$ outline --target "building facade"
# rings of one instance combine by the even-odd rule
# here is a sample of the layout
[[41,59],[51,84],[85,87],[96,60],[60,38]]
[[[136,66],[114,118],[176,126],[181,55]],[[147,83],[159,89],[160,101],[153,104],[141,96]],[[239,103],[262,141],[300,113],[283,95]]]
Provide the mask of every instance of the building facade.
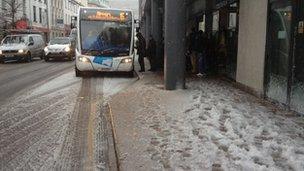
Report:
[[87,6],[87,1],[81,0],[49,0],[50,5],[49,6],[49,12],[50,32],[50,36],[51,38],[61,36],[68,36],[73,26],[73,18],[77,16],[78,10],[80,6]]
[[64,21],[64,8],[65,8],[63,0],[48,0],[49,4],[49,16],[50,26],[49,24],[50,32],[50,38],[61,36],[64,36],[65,34]]
[[42,32],[46,40],[47,39],[48,39],[49,32],[48,21],[48,15],[47,0],[29,0],[27,1],[23,1],[23,5],[24,3],[26,7],[26,12],[24,13],[29,22],[29,29],[32,29],[37,30]]
[[[217,72],[233,81],[242,88],[256,95],[281,104],[291,109],[300,113],[304,113],[304,60],[303,56],[304,26],[304,4],[303,0],[258,0],[254,1],[242,0],[168,0],[164,1],[158,0],[139,0],[141,31],[146,38],[151,34],[159,43],[164,38],[164,44],[158,44],[158,49],[164,48],[164,69],[165,87],[168,89],[174,89],[185,86],[185,57],[187,37],[193,28],[197,31],[202,30],[207,33],[211,41],[211,47],[214,51],[208,64],[209,69],[215,69]],[[211,62],[216,58],[216,63]]]
[[[19,5],[20,3],[20,7],[17,11],[15,19],[17,25],[13,29],[14,32],[21,32],[21,30],[28,31],[32,31],[39,32],[44,35],[46,42],[51,38],[61,36],[65,36],[69,35],[71,29],[74,25],[73,20],[77,16],[78,8],[81,6],[87,6],[87,0],[16,0],[16,4]],[[5,31],[12,28],[9,28],[5,17],[0,17],[0,36],[3,37]],[[1,16],[7,16],[6,15],[10,12],[2,10],[8,5],[5,1],[1,1],[0,6],[1,6],[0,11]]]
[[[40,32],[47,38],[48,36],[49,31],[48,26],[48,15],[47,0],[9,0],[7,1],[1,1],[0,6],[1,4],[1,9],[0,13],[2,17],[0,19],[0,27],[4,30],[12,29],[13,31],[20,30],[34,30]],[[12,17],[11,17],[14,13],[14,21],[12,24]],[[17,8],[13,9],[12,6],[19,6],[19,8]]]
[[109,0],[88,0],[88,6],[91,7],[97,7],[108,8],[109,6]]
[[65,0],[64,3],[64,35],[67,36],[69,35],[72,28],[76,26],[75,24],[76,24],[75,20],[72,19],[76,17],[77,17],[79,7],[83,5],[79,2],[81,1],[71,0]]

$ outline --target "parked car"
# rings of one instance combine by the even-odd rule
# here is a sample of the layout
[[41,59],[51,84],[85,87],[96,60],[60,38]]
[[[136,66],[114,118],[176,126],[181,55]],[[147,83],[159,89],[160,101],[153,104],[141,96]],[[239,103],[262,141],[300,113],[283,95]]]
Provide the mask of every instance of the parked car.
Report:
[[44,50],[45,52],[45,61],[49,61],[51,59],[67,59],[72,61],[74,59],[75,55],[75,43],[68,37],[57,37],[52,39],[51,39],[47,47],[46,46]]
[[22,61],[31,62],[34,57],[38,57],[42,59],[43,59],[44,54],[43,50],[45,46],[45,42],[43,38],[40,34],[20,34],[16,35],[9,35],[4,38],[1,43],[0,50],[0,61],[3,62],[18,61]]

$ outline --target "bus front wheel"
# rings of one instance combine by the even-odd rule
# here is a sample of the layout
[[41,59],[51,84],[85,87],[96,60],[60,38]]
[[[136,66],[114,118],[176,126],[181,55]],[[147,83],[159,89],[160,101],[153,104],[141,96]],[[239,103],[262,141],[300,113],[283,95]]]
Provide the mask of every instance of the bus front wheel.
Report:
[[83,76],[83,72],[79,70],[76,68],[75,69],[75,73],[76,77],[82,77]]

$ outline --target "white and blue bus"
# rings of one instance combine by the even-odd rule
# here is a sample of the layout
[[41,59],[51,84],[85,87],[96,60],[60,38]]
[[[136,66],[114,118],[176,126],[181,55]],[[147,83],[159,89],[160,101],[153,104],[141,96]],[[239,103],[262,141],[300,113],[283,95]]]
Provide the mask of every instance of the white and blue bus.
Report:
[[75,68],[76,76],[82,76],[83,72],[91,71],[110,72],[127,72],[133,75],[134,65],[134,58],[135,56],[133,48],[134,34],[134,21],[132,12],[127,10],[82,7],[79,10],[77,33],[76,67]]

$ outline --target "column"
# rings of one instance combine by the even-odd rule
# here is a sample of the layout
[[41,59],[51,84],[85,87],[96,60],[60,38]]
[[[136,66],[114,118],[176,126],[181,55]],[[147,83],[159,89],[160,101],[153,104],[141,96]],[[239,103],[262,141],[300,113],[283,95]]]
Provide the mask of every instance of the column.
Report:
[[151,29],[150,31],[151,27],[151,17],[150,10],[146,10],[145,13],[145,18],[146,16],[145,21],[145,32],[146,30],[145,34],[146,44],[148,44],[149,36],[151,33]]
[[162,32],[161,23],[161,15],[159,11],[159,9],[158,0],[151,0],[151,29],[152,35],[156,42],[157,42],[156,51],[156,57],[155,62],[157,66],[160,66],[161,61],[161,49],[160,45],[161,41],[161,30]]
[[140,30],[141,34],[145,37],[145,34],[146,30],[145,32],[146,27],[145,18],[143,17],[142,16],[140,26]]
[[186,5],[185,0],[166,0],[165,3],[165,69],[164,73],[165,81],[165,89],[170,90],[181,89],[185,89],[185,57],[184,55],[185,51],[185,47],[186,35],[185,37],[186,29]]
[[206,3],[205,23],[206,27],[206,32],[210,34],[212,33],[213,19],[213,0],[207,0]]

